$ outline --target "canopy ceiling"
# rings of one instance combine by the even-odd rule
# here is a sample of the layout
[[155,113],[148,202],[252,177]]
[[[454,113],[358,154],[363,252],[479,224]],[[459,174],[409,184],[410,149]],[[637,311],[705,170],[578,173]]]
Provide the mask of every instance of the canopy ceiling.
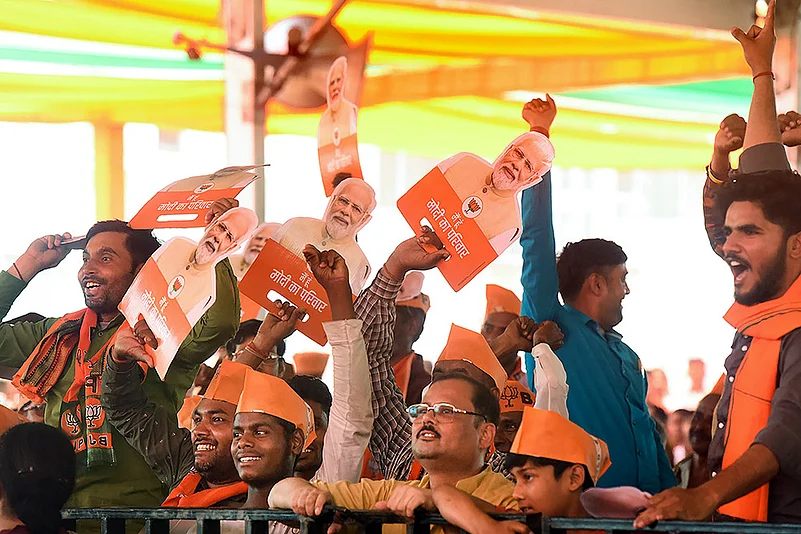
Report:
[[[694,167],[707,159],[712,125],[731,111],[738,111],[748,96],[748,85],[741,80],[746,68],[738,44],[724,33],[520,10],[484,12],[472,2],[453,3],[442,9],[427,1],[351,0],[335,21],[353,41],[374,33],[359,122],[360,139],[391,151],[402,150],[432,158],[467,149],[482,154],[520,132],[520,90],[548,91],[565,95],[555,133],[561,161],[589,167],[608,166],[635,168]],[[59,122],[76,121],[147,122],[171,129],[222,130],[223,119],[223,57],[211,53],[195,63],[170,44],[178,30],[192,38],[225,41],[218,17],[219,0],[4,0],[0,24],[0,120]],[[268,131],[314,136],[317,118],[270,104]],[[265,0],[268,22],[299,14],[323,14],[331,4],[324,0]],[[695,84],[692,80],[735,78],[731,81]],[[645,86],[666,83],[674,86],[649,89]],[[638,84],[631,88],[607,88],[621,84]]]

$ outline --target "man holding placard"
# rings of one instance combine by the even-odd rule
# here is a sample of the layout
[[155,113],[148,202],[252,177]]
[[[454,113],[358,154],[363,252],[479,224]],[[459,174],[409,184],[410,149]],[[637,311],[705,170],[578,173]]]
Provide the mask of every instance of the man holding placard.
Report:
[[[47,403],[45,423],[62,428],[72,440],[78,459],[77,485],[68,506],[88,507],[109,506],[144,507],[157,506],[165,497],[164,488],[141,457],[108,422],[100,403],[101,379],[105,355],[124,320],[117,307],[128,288],[149,257],[158,247],[158,243],[149,231],[135,230],[122,221],[104,221],[93,226],[88,233],[78,276],[86,305],[86,309],[57,318],[0,326],[0,365],[21,369],[14,378],[15,385],[29,397]],[[163,383],[154,372],[146,374],[144,386],[155,401],[176,411],[200,364],[236,332],[236,281],[229,264],[223,261],[216,268],[217,301],[182,344],[170,370]],[[0,316],[4,315],[29,281],[41,271],[55,267],[68,255],[69,247],[61,244],[70,234],[41,237],[5,272],[0,272]],[[217,201],[210,211],[209,218],[226,211],[226,206]]]

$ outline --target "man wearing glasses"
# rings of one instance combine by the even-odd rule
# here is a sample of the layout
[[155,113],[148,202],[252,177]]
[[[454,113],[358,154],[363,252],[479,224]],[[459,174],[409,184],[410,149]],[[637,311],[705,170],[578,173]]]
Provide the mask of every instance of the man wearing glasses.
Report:
[[410,406],[407,410],[412,423],[412,448],[415,458],[421,463],[427,474],[420,480],[409,481],[387,480],[375,481],[365,479],[358,483],[341,482],[311,484],[299,478],[285,479],[274,486],[268,501],[272,508],[292,508],[296,513],[311,516],[318,516],[326,502],[352,509],[370,509],[387,510],[412,519],[417,508],[435,511],[430,489],[443,486],[453,486],[489,504],[487,509],[518,510],[512,495],[513,484],[502,475],[494,472],[485,462],[486,454],[493,442],[500,415],[499,401],[487,387],[462,374],[445,374],[437,376],[423,398],[423,403]]
[[334,190],[322,220],[302,217],[290,219],[273,234],[272,239],[299,257],[303,258],[303,249],[309,243],[321,250],[331,249],[336,251],[345,259],[350,275],[350,284],[355,295],[360,293],[370,273],[369,262],[356,241],[356,234],[371,220],[371,213],[376,205],[375,191],[363,179],[349,178],[341,182]]

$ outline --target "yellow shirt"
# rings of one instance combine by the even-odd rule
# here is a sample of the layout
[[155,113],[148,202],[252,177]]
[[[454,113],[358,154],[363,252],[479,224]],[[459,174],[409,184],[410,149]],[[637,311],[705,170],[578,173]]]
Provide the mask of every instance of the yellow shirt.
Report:
[[[332,496],[335,505],[355,510],[374,509],[378,501],[387,501],[395,489],[403,485],[429,489],[429,476],[425,475],[421,480],[414,481],[380,480],[376,481],[365,479],[358,483],[342,482],[329,483],[317,482],[313,483],[317,488],[329,492]],[[488,467],[476,475],[461,480],[456,484],[456,488],[504,510],[519,510],[517,502],[512,496],[514,485],[502,475],[493,471]],[[384,534],[403,534],[406,529],[405,525],[388,525],[383,528]],[[442,533],[442,527],[433,527],[431,532]]]

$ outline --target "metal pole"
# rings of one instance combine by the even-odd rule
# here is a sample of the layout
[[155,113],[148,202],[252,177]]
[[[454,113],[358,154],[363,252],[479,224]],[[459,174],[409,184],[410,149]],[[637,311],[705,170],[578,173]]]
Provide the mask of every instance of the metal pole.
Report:
[[[241,55],[228,53],[225,58],[225,128],[227,144],[228,165],[265,164],[265,152],[264,148],[266,121],[266,108],[257,104],[256,96],[264,89],[264,68],[258,68],[254,60]],[[228,46],[242,50],[262,50],[264,43],[264,0],[222,0]],[[244,191],[240,198],[244,206],[253,208],[261,221],[265,221],[265,190],[264,169],[260,167],[257,171],[262,178]]]

